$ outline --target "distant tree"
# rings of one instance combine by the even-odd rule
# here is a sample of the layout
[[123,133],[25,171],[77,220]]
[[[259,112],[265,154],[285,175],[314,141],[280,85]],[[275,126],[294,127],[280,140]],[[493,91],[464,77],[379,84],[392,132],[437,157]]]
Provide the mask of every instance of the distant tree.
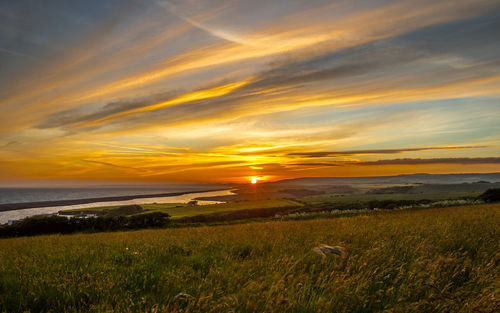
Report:
[[496,202],[500,202],[500,188],[496,188],[494,189],[489,189],[479,196],[477,197],[481,200],[488,203]]
[[59,233],[63,234],[79,232],[89,232],[112,231],[129,229],[154,228],[165,227],[170,223],[169,214],[161,212],[146,213],[129,216],[104,216],[83,218],[77,217],[68,218],[61,216],[38,216],[26,218],[11,225],[0,225],[0,237],[12,237]]

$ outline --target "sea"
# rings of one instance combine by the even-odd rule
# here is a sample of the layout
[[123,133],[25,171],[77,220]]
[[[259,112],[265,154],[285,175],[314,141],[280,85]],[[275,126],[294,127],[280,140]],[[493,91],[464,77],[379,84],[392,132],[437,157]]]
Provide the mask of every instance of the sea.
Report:
[[42,188],[0,188],[0,204],[35,202],[49,201],[70,200],[96,198],[121,196],[142,195],[185,192],[221,189],[228,188],[224,185],[190,184],[176,184],[174,185],[159,185],[147,186],[143,185],[135,186],[110,186],[88,187],[74,187]]
[[[0,188],[0,204],[25,203],[49,201],[55,201],[102,198],[107,197],[155,195],[169,193],[186,193],[181,195],[169,196],[161,196],[143,197],[135,199],[115,201],[101,201],[97,200],[91,203],[68,205],[60,205],[48,207],[32,207],[23,209],[4,211],[0,211],[0,224],[6,223],[28,217],[38,215],[45,215],[56,214],[61,210],[77,209],[106,206],[154,203],[186,203],[200,197],[204,197],[221,196],[233,194],[231,190],[227,186],[215,185],[164,185],[160,186],[110,186],[94,187],[72,188]],[[220,201],[198,201],[199,205],[220,203]]]

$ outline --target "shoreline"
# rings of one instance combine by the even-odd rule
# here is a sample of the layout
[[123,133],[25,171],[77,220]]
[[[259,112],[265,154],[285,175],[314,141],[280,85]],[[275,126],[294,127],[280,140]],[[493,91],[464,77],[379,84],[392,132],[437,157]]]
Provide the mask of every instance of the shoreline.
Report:
[[91,203],[98,202],[124,201],[136,199],[148,198],[163,197],[178,196],[188,194],[208,192],[219,191],[227,190],[232,188],[218,188],[220,189],[197,190],[193,191],[177,192],[165,193],[142,195],[118,196],[107,197],[91,198],[80,199],[62,200],[56,200],[33,202],[12,203],[8,204],[0,204],[0,212],[11,211],[23,209],[37,208],[52,207],[74,205]]

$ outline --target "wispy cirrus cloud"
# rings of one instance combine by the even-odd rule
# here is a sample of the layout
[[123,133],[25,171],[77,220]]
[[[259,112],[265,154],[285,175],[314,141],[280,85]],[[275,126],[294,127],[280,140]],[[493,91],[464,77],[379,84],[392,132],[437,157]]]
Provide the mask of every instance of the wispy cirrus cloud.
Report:
[[[217,168],[223,168],[227,179],[237,180],[251,172],[277,177],[302,174],[317,175],[327,167],[340,171],[339,164],[350,164],[344,175],[383,168],[387,171],[415,166],[422,170],[460,171],[471,168],[484,171],[494,169],[498,162],[492,161],[500,152],[500,139],[491,135],[500,132],[500,114],[497,103],[500,96],[500,44],[498,40],[500,25],[500,7],[495,0],[421,1],[364,1],[363,5],[342,1],[243,1],[231,0],[201,1],[113,1],[89,1],[84,9],[77,3],[48,3],[38,11],[20,1],[1,5],[0,18],[0,59],[6,71],[0,72],[0,147],[0,170],[10,176],[73,176],[81,178],[115,177],[120,180],[132,175],[155,179],[217,179]],[[7,52],[23,51],[38,58],[27,58]],[[407,154],[407,159],[393,159],[398,154]]]
[[[444,32],[448,25],[435,27],[435,32],[442,33],[443,38],[435,38],[435,34],[426,29],[341,50],[325,51],[316,55],[293,59],[269,69],[237,81],[215,85],[212,89],[223,89],[227,91],[207,98],[192,98],[191,94],[201,94],[211,89],[195,89],[173,97],[179,91],[172,90],[160,95],[117,101],[101,107],[96,107],[95,112],[72,110],[55,113],[39,125],[45,128],[73,124],[77,127],[85,127],[87,123],[94,126],[99,119],[104,119],[107,124],[120,124],[129,129],[136,124],[139,128],[158,120],[171,123],[197,123],[206,120],[239,118],[249,115],[288,111],[294,109],[314,107],[364,105],[438,99],[452,97],[484,96],[498,93],[498,82],[500,78],[493,69],[500,68],[500,60],[491,54],[480,59],[467,48],[472,44],[486,44],[492,40],[496,33],[492,30],[496,24],[493,14],[484,18],[482,29],[475,29],[482,34],[479,38],[470,36],[462,40],[459,49],[469,53],[450,55],[442,51],[443,44],[456,44],[457,38]],[[475,21],[466,21],[457,24],[455,29],[457,33],[470,32],[467,27]],[[426,39],[421,46],[409,38],[422,36]],[[64,115],[70,115],[69,123]],[[236,86],[239,88],[226,88],[226,86]],[[401,77],[401,71],[405,71],[405,76]],[[173,101],[173,105],[163,105]],[[136,114],[123,114],[128,111]],[[426,38],[432,34],[433,39]]]

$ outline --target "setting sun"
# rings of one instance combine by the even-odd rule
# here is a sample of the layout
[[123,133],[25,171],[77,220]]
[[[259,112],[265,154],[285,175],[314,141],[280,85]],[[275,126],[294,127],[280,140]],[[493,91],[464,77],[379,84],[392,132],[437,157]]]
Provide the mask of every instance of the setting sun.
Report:
[[251,182],[252,184],[256,184],[258,180],[258,178],[254,176],[251,177]]

